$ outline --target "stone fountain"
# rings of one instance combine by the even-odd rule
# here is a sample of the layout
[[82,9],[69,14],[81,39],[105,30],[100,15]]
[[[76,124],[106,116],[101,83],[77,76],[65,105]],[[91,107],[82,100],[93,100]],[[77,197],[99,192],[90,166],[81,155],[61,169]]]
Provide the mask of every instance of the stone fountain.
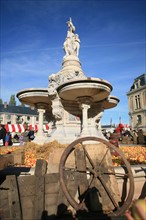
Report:
[[[38,109],[39,115],[39,130],[34,142],[40,143],[49,142],[55,140],[61,143],[70,143],[79,137],[88,136],[94,136],[104,138],[101,129],[100,123],[104,110],[115,107],[118,104],[119,100],[117,97],[110,95],[112,88],[111,84],[107,81],[99,78],[94,78],[86,77],[82,69],[81,64],[79,58],[80,40],[78,34],[75,33],[75,27],[72,22],[71,17],[67,24],[68,28],[67,35],[65,41],[63,45],[65,53],[62,64],[62,69],[58,72],[49,76],[49,81],[48,88],[38,88],[24,89],[17,93],[18,99],[25,104],[32,106]],[[44,113],[50,125],[49,135],[46,137],[43,133],[43,117]]]

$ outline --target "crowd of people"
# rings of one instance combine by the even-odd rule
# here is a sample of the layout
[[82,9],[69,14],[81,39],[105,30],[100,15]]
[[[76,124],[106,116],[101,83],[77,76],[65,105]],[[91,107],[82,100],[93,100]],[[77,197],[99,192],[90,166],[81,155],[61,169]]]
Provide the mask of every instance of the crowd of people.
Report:
[[[20,145],[22,145],[26,142],[30,142],[30,141],[34,140],[35,136],[35,132],[33,127],[29,129],[26,128],[24,132],[20,133],[20,134],[12,132],[7,132],[7,129],[6,131],[5,126],[0,124],[0,140],[2,140],[2,145],[5,146],[9,146],[13,145],[13,141],[16,140],[16,142],[20,142]],[[129,138],[129,140],[133,141],[136,140],[135,143],[138,144],[143,144],[141,143],[140,142],[140,136],[142,137],[143,135],[143,143],[146,144],[146,134],[145,136],[142,129],[134,130],[131,129],[133,128],[127,129],[123,128],[119,123],[119,125],[113,132],[104,130],[102,131],[104,136],[110,141],[112,139],[117,139],[117,141],[122,141],[125,136]],[[113,138],[114,135],[117,138]],[[118,143],[117,144],[118,146]]]
[[33,140],[34,140],[35,136],[35,133],[34,128],[28,129],[26,128],[24,132],[23,132],[18,135],[17,133],[11,132],[6,132],[8,131],[4,128],[6,127],[0,124],[0,140],[2,140],[2,146],[12,146],[13,144],[13,140],[15,140],[21,144],[19,145],[23,145],[25,142],[29,142]]
[[[132,128],[127,129],[123,128],[118,128],[113,131],[114,132],[108,131],[108,132],[105,130],[102,131],[104,136],[109,140],[112,139],[113,136],[115,135],[115,136],[117,140],[118,138],[118,141],[121,141],[125,138],[123,137],[128,137],[130,141],[134,141],[137,144],[146,144],[146,135],[144,135],[144,133],[142,129],[134,130],[132,130]],[[143,141],[142,139],[143,136]],[[116,136],[115,134],[117,134]]]
[[129,130],[125,130],[123,129],[119,132],[117,132],[116,128],[113,132],[109,131],[108,132],[105,130],[103,130],[103,133],[105,137],[109,140],[110,140],[111,136],[111,134],[116,134],[114,133],[119,134],[119,140],[122,140],[122,137],[126,136],[130,137],[131,140],[133,140],[134,136],[137,136],[137,133],[134,129],[133,131]]

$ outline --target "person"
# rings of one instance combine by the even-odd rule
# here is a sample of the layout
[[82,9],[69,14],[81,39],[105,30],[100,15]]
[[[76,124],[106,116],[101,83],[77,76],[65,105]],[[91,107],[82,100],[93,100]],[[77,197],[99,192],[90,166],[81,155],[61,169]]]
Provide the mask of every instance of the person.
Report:
[[3,146],[5,146],[5,142],[6,134],[7,133],[5,127],[4,126],[0,124],[0,139],[4,140],[3,141]]
[[12,136],[12,135],[9,131],[9,141],[8,145],[11,146],[13,145]]
[[34,128],[33,128],[29,130],[28,135],[29,141],[30,141],[34,140],[35,136],[34,135]]
[[124,136],[128,136],[132,141],[133,139],[132,132],[128,130],[125,130]]
[[28,129],[24,129],[26,130],[23,132],[23,140],[24,142],[28,142],[29,141],[28,132],[29,134]]
[[9,141],[10,137],[9,138],[9,133],[7,131],[5,138],[5,146],[8,146],[9,145]]
[[17,135],[16,133],[13,137],[13,139],[17,140],[18,142],[19,138],[18,133]]
[[141,129],[139,129],[137,133],[138,136],[137,139],[138,144],[144,144],[145,141],[144,138],[143,130]]
[[24,145],[23,144],[23,137],[24,139],[23,134],[22,132],[19,137],[20,146]]

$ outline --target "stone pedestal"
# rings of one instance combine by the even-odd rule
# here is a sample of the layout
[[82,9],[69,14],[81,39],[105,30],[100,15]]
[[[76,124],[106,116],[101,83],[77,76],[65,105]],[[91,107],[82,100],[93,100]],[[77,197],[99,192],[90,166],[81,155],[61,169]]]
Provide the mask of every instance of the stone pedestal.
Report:
[[65,56],[63,60],[62,67],[62,71],[61,69],[60,74],[64,75],[65,76],[69,75],[67,74],[73,74],[74,72],[74,78],[79,75],[81,76],[79,77],[85,77],[85,76],[81,67],[81,64],[78,57],[73,55],[68,55],[70,56]]

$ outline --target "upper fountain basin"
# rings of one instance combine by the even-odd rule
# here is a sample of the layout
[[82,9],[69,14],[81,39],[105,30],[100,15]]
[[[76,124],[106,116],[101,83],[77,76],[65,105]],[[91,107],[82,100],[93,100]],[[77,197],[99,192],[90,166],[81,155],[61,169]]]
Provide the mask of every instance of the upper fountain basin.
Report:
[[48,95],[48,88],[28,88],[30,89],[25,89],[20,91],[17,93],[17,97],[22,103],[32,106],[38,105],[40,103],[44,104],[51,105],[51,102]]
[[77,98],[84,97],[88,97],[92,98],[92,101],[95,102],[100,101],[108,97],[111,91],[112,91],[112,87],[110,83],[102,79],[96,78],[90,78],[88,77],[84,79],[75,80],[66,82],[66,83],[60,85],[57,89],[57,91],[59,95],[59,97],[65,100],[77,100]]

